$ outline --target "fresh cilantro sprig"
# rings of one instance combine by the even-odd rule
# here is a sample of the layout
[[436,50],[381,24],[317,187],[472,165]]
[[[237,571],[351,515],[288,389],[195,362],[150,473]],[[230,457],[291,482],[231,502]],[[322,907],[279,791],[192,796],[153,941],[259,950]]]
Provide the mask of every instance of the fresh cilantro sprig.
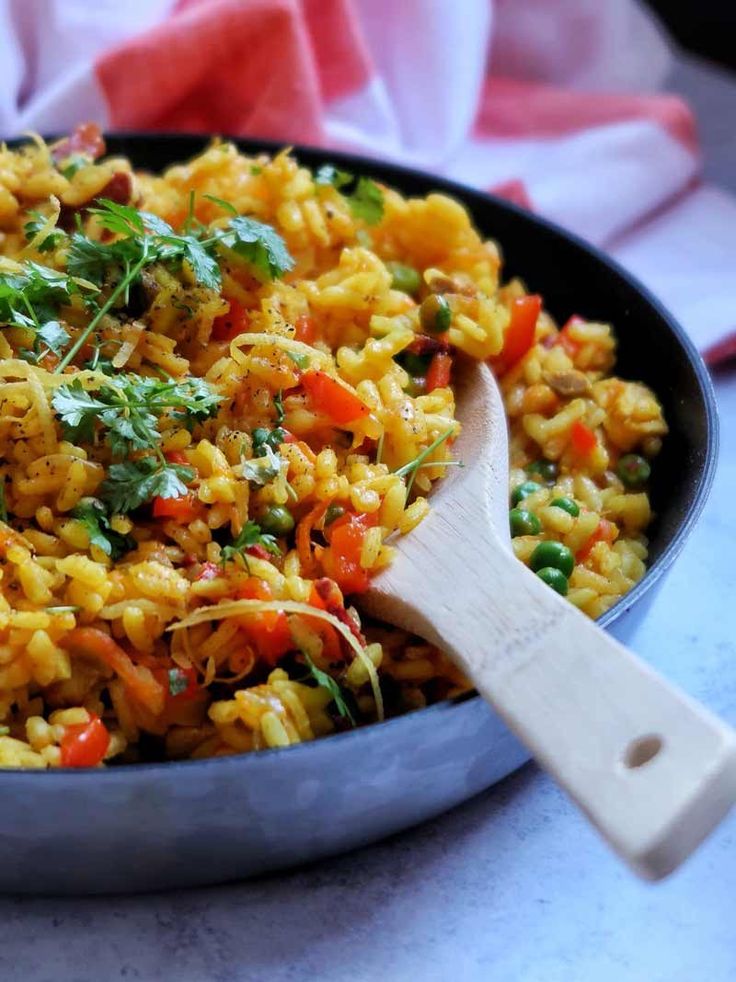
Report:
[[87,288],[78,283],[73,277],[31,261],[26,261],[21,266],[20,270],[11,272],[0,272],[0,323],[15,326],[37,329],[46,321],[54,319],[62,307],[70,303],[73,295],[83,292]]
[[[147,243],[144,238],[141,254],[137,261],[131,265],[129,261],[125,274],[112,291],[104,304],[99,308],[85,328],[80,333],[72,346],[56,367],[55,373],[63,372],[96,329],[102,319],[114,306],[120,297],[126,293],[143,268],[150,260]],[[83,273],[79,272],[75,275],[83,276]],[[75,239],[80,237],[75,235]]]
[[[35,211],[29,212],[30,220],[25,223],[23,227],[25,237],[29,242],[35,238],[45,227],[47,223],[47,218]],[[54,229],[47,234],[35,247],[38,252],[43,253],[52,251],[58,247],[67,237],[66,233],[62,230],[58,229]]]
[[374,225],[382,220],[384,208],[384,197],[381,189],[372,179],[362,176],[357,177],[349,172],[337,169],[334,165],[324,164],[315,174],[315,184],[323,186],[330,185],[336,188],[347,200],[353,216],[363,220],[369,225]]
[[280,475],[284,459],[267,444],[263,444],[263,449],[265,453],[257,459],[242,461],[242,474],[244,478],[255,485],[262,486]]
[[316,682],[318,686],[327,690],[331,695],[337,711],[340,716],[349,720],[353,727],[358,726],[345,698],[344,692],[337,682],[327,673],[317,667],[305,650],[301,652],[311,676]]
[[260,527],[256,522],[249,520],[243,527],[238,535],[231,544],[222,548],[220,561],[223,566],[228,562],[240,557],[248,569],[246,550],[250,547],[258,545],[264,548],[273,555],[280,556],[281,552],[273,535],[267,533],[263,533]]
[[174,382],[130,374],[116,377],[96,390],[85,390],[78,378],[56,389],[52,397],[52,405],[60,418],[65,438],[75,442],[92,442],[97,424],[103,425],[113,456],[125,456],[131,451],[155,448],[159,444],[158,420],[163,413],[170,412],[180,423],[202,421],[215,413],[222,398],[201,378],[189,378]]
[[130,460],[109,465],[107,478],[100,487],[100,495],[112,514],[123,514],[132,511],[156,497],[167,498],[177,498],[187,494],[187,482],[191,482],[196,475],[193,468],[168,462],[162,457],[150,455],[134,461]]
[[249,263],[260,278],[266,280],[279,278],[294,267],[295,261],[288,251],[284,240],[271,226],[245,216],[238,216],[230,219],[225,229],[204,242],[217,243],[229,249]]
[[91,545],[96,546],[112,559],[116,560],[136,547],[136,541],[132,536],[119,534],[112,529],[106,509],[103,503],[98,498],[82,498],[78,505],[71,512],[72,517],[81,522],[88,534]]

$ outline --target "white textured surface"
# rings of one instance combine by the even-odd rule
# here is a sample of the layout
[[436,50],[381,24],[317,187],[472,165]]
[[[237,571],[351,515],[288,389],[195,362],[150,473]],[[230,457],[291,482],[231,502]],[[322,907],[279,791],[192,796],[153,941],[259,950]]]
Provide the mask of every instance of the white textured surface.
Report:
[[[383,844],[311,869],[240,885],[157,896],[84,900],[0,899],[0,979],[30,982],[106,982],[113,979],[218,982],[302,980],[329,982],[406,979],[529,982],[729,982],[736,978],[736,948],[733,929],[733,885],[736,880],[736,813],[679,873],[656,887],[637,882],[613,858],[547,778],[530,765],[499,786],[443,818]],[[725,374],[716,379],[722,419],[721,460],[714,491],[701,522],[663,587],[638,638],[637,649],[667,675],[736,726],[736,607],[732,593],[736,540],[736,376]],[[733,139],[722,133],[720,112],[711,127],[706,114],[705,145],[715,151],[710,176],[726,178],[736,162]],[[680,80],[688,93],[693,89],[690,67]]]

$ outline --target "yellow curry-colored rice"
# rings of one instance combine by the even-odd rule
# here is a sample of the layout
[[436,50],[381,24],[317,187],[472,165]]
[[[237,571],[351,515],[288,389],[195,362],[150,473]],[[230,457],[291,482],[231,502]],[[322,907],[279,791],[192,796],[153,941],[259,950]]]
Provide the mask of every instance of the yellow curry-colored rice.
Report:
[[[576,556],[567,599],[593,618],[603,613],[645,572],[650,505],[645,486],[631,490],[616,473],[621,454],[656,455],[666,428],[657,398],[642,384],[613,377],[615,337],[610,325],[575,318],[562,333],[547,312],[538,314],[532,348],[511,366],[501,362],[513,302],[527,293],[521,281],[501,282],[499,246],[479,234],[461,204],[439,193],[412,200],[383,187],[381,220],[368,220],[334,184],[320,183],[286,151],[273,158],[248,158],[230,144],[217,142],[195,159],[156,176],[135,172],[125,159],[102,159],[35,141],[19,150],[0,150],[0,274],[13,275],[28,261],[65,272],[70,234],[49,237],[56,225],[103,243],[116,240],[85,207],[114,192],[180,230],[194,221],[204,237],[227,225],[233,210],[277,229],[296,265],[281,277],[268,279],[235,251],[220,249],[221,290],[201,285],[189,263],[153,263],[143,271],[142,298],[122,297],[100,321],[96,332],[61,373],[53,351],[29,359],[34,330],[17,324],[0,329],[0,467],[6,512],[0,530],[0,766],[40,768],[96,762],[65,751],[95,720],[105,762],[206,757],[283,746],[322,736],[357,723],[408,711],[461,692],[468,685],[442,652],[393,628],[361,623],[349,595],[342,610],[335,590],[319,619],[306,614],[315,603],[315,583],[337,575],[326,514],[369,517],[360,528],[358,579],[391,562],[395,537],[410,533],[430,507],[426,496],[452,456],[453,388],[409,376],[406,351],[423,331],[419,304],[432,292],[443,296],[452,314],[444,350],[497,361],[511,429],[511,488],[536,479],[522,506],[538,518],[539,532],[514,537],[515,554],[526,563],[541,540],[558,540]],[[67,439],[51,399],[60,386],[78,378],[90,392],[115,382],[116,373],[157,378],[202,377],[221,398],[214,416],[187,426],[171,411],[157,419],[161,452],[195,471],[187,486],[191,515],[155,517],[149,504],[108,517],[110,533],[129,537],[130,549],[113,562],[78,517],[80,504],[99,496],[113,459],[102,429],[76,443]],[[337,424],[302,386],[304,368],[336,379],[367,408],[358,419]],[[288,510],[298,529],[277,537],[277,554],[261,549],[229,556],[224,547],[276,505]],[[256,456],[254,430],[273,430],[280,398],[287,440],[276,445],[276,473],[263,480],[249,478],[266,458]],[[92,317],[83,286],[57,315],[72,344]],[[392,261],[416,270],[422,278],[413,296],[392,286]],[[288,625],[288,650],[272,658],[258,633]],[[439,440],[419,470],[395,473]],[[101,655],[107,637],[126,665]],[[238,330],[223,337],[234,311],[244,312]],[[161,699],[141,703],[138,682]],[[542,475],[526,469],[540,459],[552,463]],[[570,511],[550,504],[562,496],[574,501]],[[114,284],[103,281],[97,302],[109,296]],[[595,437],[586,450],[579,433]]]

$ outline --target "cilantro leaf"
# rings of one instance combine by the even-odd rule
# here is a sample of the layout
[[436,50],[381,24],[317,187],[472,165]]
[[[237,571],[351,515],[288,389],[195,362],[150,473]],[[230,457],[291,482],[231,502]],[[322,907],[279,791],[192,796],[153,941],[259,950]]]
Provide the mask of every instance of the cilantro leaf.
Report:
[[258,524],[250,519],[243,527],[238,535],[231,544],[224,547],[221,552],[221,563],[224,567],[226,562],[233,560],[240,556],[243,560],[247,569],[247,558],[244,552],[251,546],[260,545],[272,554],[280,557],[281,553],[274,536],[263,532]]
[[105,507],[97,498],[83,498],[76,507],[72,510],[71,515],[82,523],[89,536],[90,544],[98,547],[107,555],[116,560],[136,547],[137,543],[131,535],[122,535],[111,528]]
[[89,213],[96,216],[100,224],[105,228],[115,233],[128,237],[145,234],[144,213],[138,211],[135,207],[118,203],[106,198],[102,198],[97,201],[97,206],[87,209]]
[[189,686],[189,679],[185,672],[177,666],[168,670],[168,688],[171,696],[176,696],[186,691]]
[[161,413],[170,412],[177,421],[185,423],[201,421],[215,414],[221,398],[203,378],[191,378],[174,382],[130,374],[116,377],[110,383],[92,391],[85,390],[78,379],[57,388],[52,397],[52,404],[61,420],[65,438],[75,441],[92,442],[97,422],[106,428],[108,441],[114,456],[124,457],[132,450],[144,450],[156,447],[160,440],[157,424]]
[[288,251],[284,240],[271,226],[245,216],[231,218],[224,233],[217,238],[219,242],[249,262],[254,268],[258,275],[265,279],[277,279],[294,267],[295,261]]
[[194,469],[186,466],[160,461],[157,457],[148,456],[136,461],[128,460],[124,462],[110,465],[107,479],[103,482],[100,491],[103,500],[113,514],[124,514],[141,506],[155,497],[170,498],[184,496],[187,492],[186,482],[194,480],[195,474]]
[[69,180],[84,166],[88,166],[91,162],[90,158],[83,155],[72,153],[57,164],[57,168],[63,176]]
[[369,225],[377,224],[383,218],[384,202],[383,193],[379,186],[371,179],[363,176],[356,177],[348,172],[340,170],[329,163],[319,168],[314,179],[316,184],[322,186],[331,185],[344,194],[354,217],[361,219]]
[[[47,218],[36,211],[29,212],[30,220],[24,224],[23,228],[25,237],[29,242],[37,236],[47,224]],[[66,237],[66,233],[59,229],[55,229],[47,234],[35,247],[40,252],[49,252],[56,248]]]
[[60,322],[56,320],[49,320],[36,331],[36,339],[44,344],[48,350],[59,356],[71,339],[69,334]]
[[306,651],[302,650],[302,655],[313,679],[316,681],[318,686],[327,690],[332,697],[336,708],[339,715],[349,720],[353,727],[357,726],[356,721],[345,699],[343,691],[337,682],[327,673],[318,668]]
[[38,327],[40,323],[54,318],[61,307],[69,303],[73,294],[80,292],[80,287],[69,276],[34,262],[26,261],[18,272],[0,272],[0,323],[29,327]]
[[354,217],[362,218],[369,225],[376,224],[382,220],[384,207],[383,193],[377,184],[369,178],[360,177],[355,190],[348,198],[349,204]]
[[333,186],[338,190],[350,184],[354,181],[354,176],[349,172],[337,169],[333,164],[324,164],[317,171],[314,178],[316,184],[323,186]]
[[280,475],[284,459],[267,444],[263,444],[264,454],[255,459],[243,461],[242,468],[243,477],[252,483],[262,486]]

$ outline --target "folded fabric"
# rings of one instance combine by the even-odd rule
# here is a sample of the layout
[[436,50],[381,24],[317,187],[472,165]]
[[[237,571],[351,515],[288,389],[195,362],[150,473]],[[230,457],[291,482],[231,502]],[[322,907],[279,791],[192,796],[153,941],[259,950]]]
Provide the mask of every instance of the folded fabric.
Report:
[[57,134],[88,118],[110,130],[191,131],[247,135],[351,149],[417,166],[506,195],[606,248],[667,303],[711,361],[736,353],[736,316],[730,294],[736,270],[736,198],[699,183],[700,162],[693,116],[683,101],[659,91],[671,64],[670,45],[653,19],[632,0],[464,0],[321,0],[95,0],[52,0],[32,5],[23,0],[0,0],[0,49],[4,75],[0,95],[0,128],[7,137],[28,130]]

